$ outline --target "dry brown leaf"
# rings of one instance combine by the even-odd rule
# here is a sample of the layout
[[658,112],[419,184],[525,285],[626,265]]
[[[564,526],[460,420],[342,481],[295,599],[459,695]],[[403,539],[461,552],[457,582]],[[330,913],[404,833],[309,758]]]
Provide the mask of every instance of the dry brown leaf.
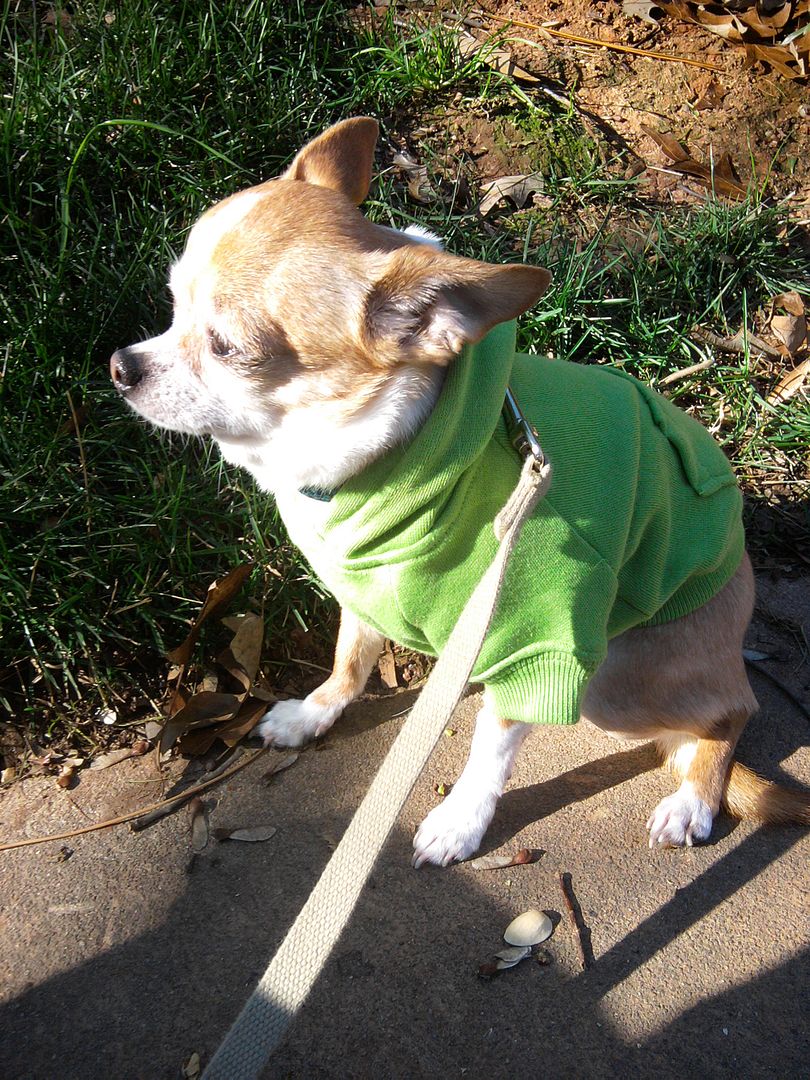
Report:
[[691,0],[658,0],[665,11],[685,20],[702,26],[745,50],[746,62],[749,66],[756,61],[763,61],[785,77],[792,80],[806,77],[810,72],[810,35],[807,31],[807,18],[810,8],[807,0],[798,0],[774,5],[765,3],[734,3],[734,12],[721,10],[721,5],[710,5]]
[[98,770],[105,769],[122,761],[130,758],[143,755],[149,748],[149,741],[144,739],[135,742],[131,746],[112,750],[95,757],[89,765],[89,770]]
[[393,163],[407,175],[407,188],[410,195],[417,201],[423,204],[434,202],[438,197],[430,182],[426,166],[418,164],[412,156],[405,152],[400,152],[393,155]]
[[265,825],[245,827],[233,829],[218,829],[214,830],[214,835],[217,840],[222,841],[231,840],[245,842],[262,842],[271,838],[277,831],[276,827]]
[[737,199],[745,199],[747,192],[740,183],[729,155],[725,153],[719,158],[713,169],[697,161],[689,155],[682,145],[670,136],[656,131],[646,125],[641,125],[642,129],[657,143],[672,162],[671,169],[700,181],[718,194]]
[[196,796],[189,803],[189,813],[192,851],[197,854],[203,851],[208,844],[209,834],[207,815],[206,809],[202,799]]
[[259,660],[261,656],[261,647],[265,639],[265,621],[253,611],[248,611],[240,620],[228,651],[246,674],[249,680],[248,685],[252,685],[259,668]]
[[804,315],[775,315],[771,318],[770,327],[774,334],[784,345],[789,355],[794,356],[803,346],[807,337],[807,323]]
[[390,641],[386,640],[383,651],[378,661],[378,667],[381,678],[385,686],[391,689],[396,689],[398,685],[395,660],[392,648]]
[[159,744],[159,754],[167,752],[182,735],[195,728],[208,727],[229,721],[235,717],[244,699],[244,694],[230,694],[204,691],[191,697],[183,707],[167,721],[161,733]]
[[201,1061],[200,1056],[197,1052],[193,1052],[184,1064],[182,1068],[182,1077],[186,1080],[199,1080],[201,1073]]
[[691,156],[681,143],[668,134],[659,132],[645,124],[641,124],[642,130],[655,141],[668,157],[674,162],[687,161],[691,160]]
[[243,703],[237,714],[231,721],[217,726],[215,730],[216,737],[222,740],[228,747],[233,747],[253,729],[267,710],[267,701],[249,696]]
[[768,402],[772,404],[788,400],[802,389],[810,373],[810,358],[807,358],[790,371],[784,374],[767,398]]
[[541,80],[516,64],[510,52],[493,44],[491,39],[481,42],[472,35],[465,31],[459,31],[459,52],[463,58],[467,59],[477,54],[487,65],[500,73],[523,82],[534,84],[539,83]]
[[70,787],[74,779],[77,772],[81,767],[83,763],[83,759],[79,758],[72,758],[64,761],[61,765],[56,780],[57,785],[62,789],[66,789]]
[[527,865],[538,861],[542,856],[543,852],[538,849],[529,849],[525,848],[511,854],[493,855],[482,856],[471,861],[470,866],[476,870],[488,870],[499,869],[521,865]]
[[167,657],[173,664],[184,665],[189,661],[201,627],[204,622],[230,602],[242,586],[252,570],[253,563],[246,563],[236,567],[223,577],[209,586],[206,599],[186,638],[179,646],[167,653]]
[[479,207],[480,213],[484,216],[499,203],[507,198],[514,202],[518,208],[522,208],[533,194],[542,192],[543,186],[543,179],[541,174],[521,174],[501,177],[490,182],[483,187]]
[[805,313],[805,306],[802,298],[798,292],[792,290],[777,295],[771,300],[772,308],[782,308],[790,314],[796,316],[803,316]]
[[294,764],[298,759],[300,755],[298,752],[286,755],[275,762],[273,766],[262,775],[261,779],[263,783],[269,783],[275,774],[282,772]]
[[727,93],[725,89],[713,75],[704,72],[692,82],[691,88],[695,95],[694,108],[698,111],[703,111],[721,106]]

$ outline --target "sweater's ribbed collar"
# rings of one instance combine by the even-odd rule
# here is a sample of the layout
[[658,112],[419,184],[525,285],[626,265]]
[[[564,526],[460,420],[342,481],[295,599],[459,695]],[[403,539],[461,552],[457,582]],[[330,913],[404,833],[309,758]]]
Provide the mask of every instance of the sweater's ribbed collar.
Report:
[[433,512],[438,512],[442,502],[489,442],[498,424],[515,354],[515,325],[514,321],[496,326],[481,342],[466,349],[450,366],[439,400],[423,427],[409,443],[388,452],[356,476],[347,480],[331,497],[331,512],[324,528],[345,552],[395,544],[397,536],[419,521],[427,528]]

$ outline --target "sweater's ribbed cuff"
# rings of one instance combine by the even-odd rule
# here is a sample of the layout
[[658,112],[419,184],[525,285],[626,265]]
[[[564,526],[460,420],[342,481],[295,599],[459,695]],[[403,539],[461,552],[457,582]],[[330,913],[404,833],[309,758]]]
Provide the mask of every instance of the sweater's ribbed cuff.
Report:
[[593,668],[587,668],[571,655],[559,653],[542,653],[523,658],[498,673],[496,678],[484,680],[497,714],[500,718],[531,723],[560,724],[572,724],[578,721],[580,714],[580,703],[586,686],[593,673]]

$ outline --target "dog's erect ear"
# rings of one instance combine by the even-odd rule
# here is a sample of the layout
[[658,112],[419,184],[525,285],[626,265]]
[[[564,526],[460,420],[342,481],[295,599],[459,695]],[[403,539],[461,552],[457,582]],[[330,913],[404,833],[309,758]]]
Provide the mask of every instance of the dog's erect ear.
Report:
[[375,284],[367,300],[365,326],[371,348],[376,355],[390,359],[448,361],[460,353],[464,346],[479,341],[495,325],[510,320],[533,306],[548,286],[552,276],[546,269],[519,264],[495,265],[452,256],[415,246],[402,248],[395,252],[385,276]]
[[335,124],[303,147],[296,156],[282,179],[298,180],[339,191],[358,206],[367,196],[371,180],[375,147],[379,131],[377,121],[368,117],[356,117]]

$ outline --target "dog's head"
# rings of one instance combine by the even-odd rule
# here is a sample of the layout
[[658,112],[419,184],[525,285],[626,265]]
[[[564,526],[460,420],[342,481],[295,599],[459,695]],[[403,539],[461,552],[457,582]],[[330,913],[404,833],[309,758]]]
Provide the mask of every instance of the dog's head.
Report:
[[546,270],[520,265],[498,266],[450,256],[417,238],[366,221],[357,208],[369,191],[378,127],[371,118],[354,118],[333,126],[302,149],[283,176],[235,194],[209,209],[191,230],[184,253],[170,271],[175,318],[163,335],[117,351],[109,362],[115,388],[136,411],[161,427],[197,434],[209,434],[230,445],[268,439],[298,409],[320,410],[329,423],[349,421],[382,394],[392,374],[406,367],[424,371],[444,365],[467,344],[478,340],[495,324],[512,318],[533,305],[550,280]]

